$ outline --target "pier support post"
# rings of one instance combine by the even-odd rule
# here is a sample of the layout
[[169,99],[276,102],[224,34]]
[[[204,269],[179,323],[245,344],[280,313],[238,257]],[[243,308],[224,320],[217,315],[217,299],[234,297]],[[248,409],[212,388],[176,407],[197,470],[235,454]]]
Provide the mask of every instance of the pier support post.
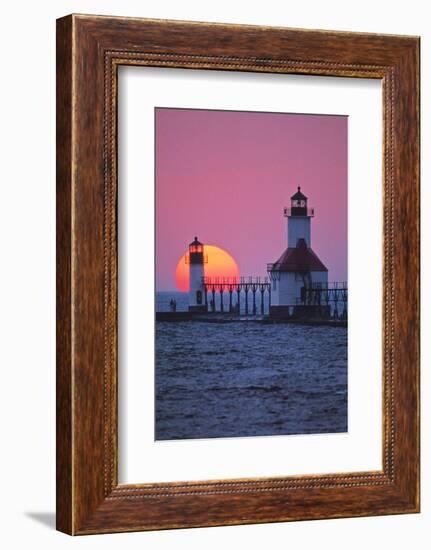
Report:
[[247,317],[248,315],[248,287],[246,284],[245,289],[245,313]]
[[[269,307],[271,304],[271,294],[270,283],[266,280],[262,282],[260,276],[254,280],[250,277],[247,282],[242,277],[240,282],[223,278],[223,283],[217,277],[215,281],[207,280],[203,281],[203,287],[205,310],[207,312],[215,313],[218,311],[223,312],[236,313],[240,316],[244,311],[247,316],[251,315],[255,316],[260,314],[264,317],[266,308],[265,303],[265,294],[268,290],[269,302]],[[245,292],[245,298],[242,313],[241,311],[241,293]],[[217,310],[216,298],[220,293],[220,305]],[[224,304],[224,292],[229,293],[229,297]],[[257,301],[256,294],[260,292],[260,307]],[[249,292],[252,292],[252,304],[249,304]],[[232,296],[236,292],[236,301]],[[339,298],[342,302],[343,297]]]

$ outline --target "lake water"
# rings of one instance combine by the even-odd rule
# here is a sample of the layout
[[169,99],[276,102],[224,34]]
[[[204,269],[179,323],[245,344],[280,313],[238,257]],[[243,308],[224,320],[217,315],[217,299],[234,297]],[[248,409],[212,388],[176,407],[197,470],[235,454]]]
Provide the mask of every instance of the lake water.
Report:
[[[182,322],[156,322],[156,440],[249,436],[332,433],[347,432],[347,329],[342,327],[310,326],[291,324],[262,324],[258,322],[239,321],[230,323]],[[169,301],[173,296],[177,301],[177,310],[187,309],[187,295],[180,293],[157,293],[156,306],[158,310],[169,310]]]

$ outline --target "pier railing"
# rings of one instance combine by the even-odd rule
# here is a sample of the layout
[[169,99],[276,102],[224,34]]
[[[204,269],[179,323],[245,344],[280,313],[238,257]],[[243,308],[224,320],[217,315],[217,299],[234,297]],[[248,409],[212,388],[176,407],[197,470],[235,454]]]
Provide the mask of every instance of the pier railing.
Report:
[[203,277],[202,280],[203,284],[208,286],[215,285],[219,287],[239,286],[250,285],[268,285],[270,284],[268,276],[261,277],[259,276],[255,277],[251,277],[242,276],[240,277]]
[[343,281],[341,282],[315,283],[305,285],[301,290],[301,297],[297,299],[297,305],[322,306],[329,306],[330,308],[332,317],[338,319],[338,318],[347,319],[348,289],[347,282]]
[[[242,277],[203,277],[202,281],[204,290],[205,300],[205,304],[211,313],[216,311],[216,296],[219,296],[219,311],[233,313],[249,315],[264,315],[265,311],[269,311],[271,299],[271,284],[267,277]],[[225,305],[224,295],[227,295],[228,299]]]
[[[239,315],[254,316],[259,315],[263,316],[271,310],[271,282],[268,277],[242,277],[203,277],[202,282],[206,311],[211,312],[226,312]],[[326,306],[327,310],[334,319],[347,319],[348,288],[346,281],[325,283],[305,283],[300,292],[301,294],[291,308],[295,306]]]

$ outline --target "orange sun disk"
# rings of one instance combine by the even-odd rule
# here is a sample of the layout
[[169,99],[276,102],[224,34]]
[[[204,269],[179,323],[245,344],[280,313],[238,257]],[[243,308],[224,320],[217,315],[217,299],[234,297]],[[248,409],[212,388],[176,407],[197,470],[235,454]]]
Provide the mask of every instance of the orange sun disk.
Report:
[[[239,269],[237,264],[233,257],[226,251],[216,246],[204,244],[204,255],[208,260],[208,262],[204,264],[204,275],[207,277],[239,277]],[[185,263],[187,252],[180,258],[176,267],[175,278],[177,289],[183,292],[189,292],[189,266]]]

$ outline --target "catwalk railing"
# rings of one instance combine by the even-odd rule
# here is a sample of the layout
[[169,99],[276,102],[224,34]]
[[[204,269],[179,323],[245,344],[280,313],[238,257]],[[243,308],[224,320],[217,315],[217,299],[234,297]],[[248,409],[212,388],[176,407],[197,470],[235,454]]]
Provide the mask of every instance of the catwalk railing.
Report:
[[324,306],[330,306],[331,310],[331,316],[336,319],[338,318],[347,319],[348,289],[347,282],[341,282],[319,283],[312,283],[301,288],[301,297],[296,300],[297,305]]
[[[264,315],[270,312],[271,302],[271,283],[268,277],[246,277],[203,277],[202,281],[203,285],[205,305],[207,312],[213,312],[230,313],[240,315]],[[348,288],[346,282],[331,282],[326,284],[322,283],[305,284],[301,289],[301,296],[296,299],[296,306],[329,306],[331,317],[337,319],[347,319]]]
[[[263,315],[268,311],[271,304],[271,284],[267,277],[203,277],[203,283],[206,307],[212,312],[216,312],[216,295],[219,299],[219,311],[233,313],[249,315]],[[225,295],[228,299],[225,304]]]

